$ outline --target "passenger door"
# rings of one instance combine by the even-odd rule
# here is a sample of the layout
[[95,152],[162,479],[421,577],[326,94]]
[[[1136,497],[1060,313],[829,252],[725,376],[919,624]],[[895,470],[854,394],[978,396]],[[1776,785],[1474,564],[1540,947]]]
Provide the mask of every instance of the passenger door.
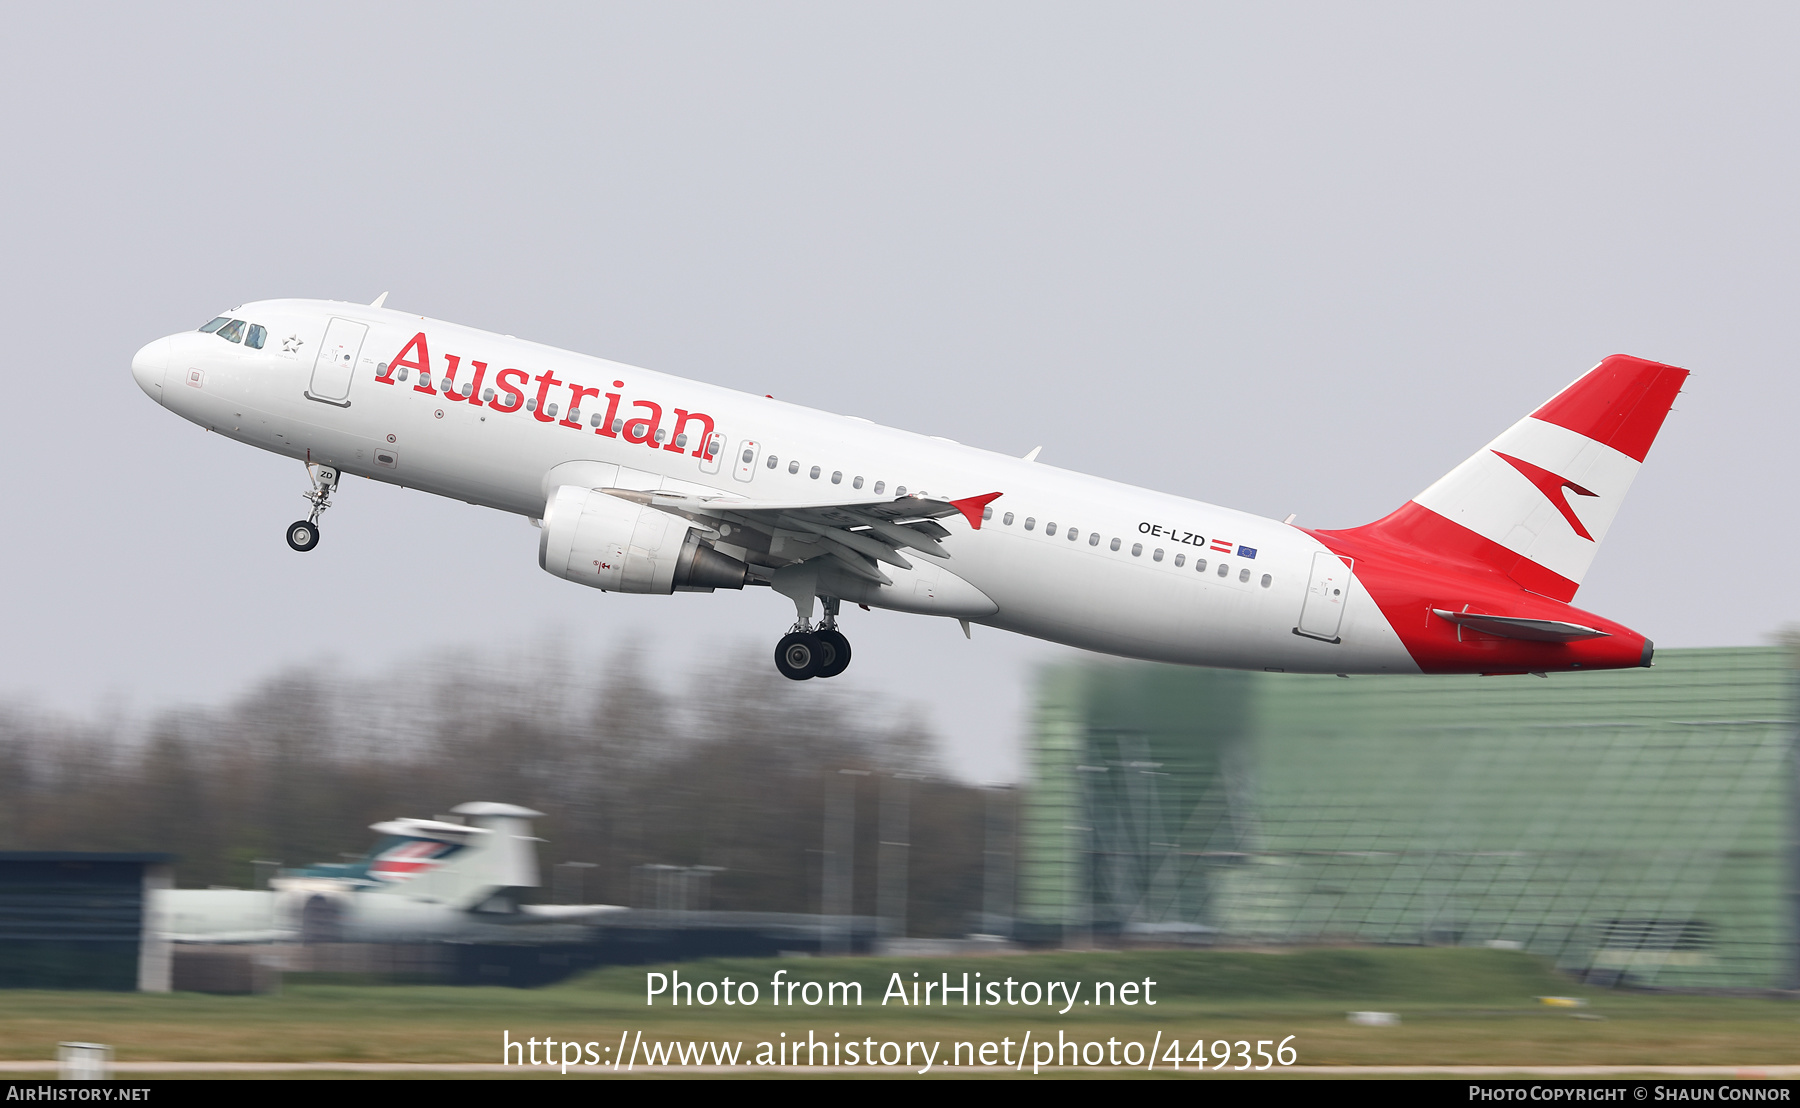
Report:
[[349,407],[348,395],[360,350],[368,330],[367,324],[335,317],[330,320],[315,362],[310,385],[305,394],[309,399]]
[[1315,553],[1308,587],[1298,625],[1295,629],[1299,634],[1335,643],[1339,641],[1339,631],[1351,584],[1353,560],[1325,551]]

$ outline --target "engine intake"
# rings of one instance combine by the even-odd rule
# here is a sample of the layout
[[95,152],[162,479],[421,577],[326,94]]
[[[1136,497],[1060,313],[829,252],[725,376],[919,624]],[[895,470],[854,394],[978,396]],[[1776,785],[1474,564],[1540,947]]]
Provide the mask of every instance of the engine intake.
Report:
[[566,484],[557,488],[547,502],[540,538],[540,567],[559,577],[606,591],[665,594],[681,590],[743,589],[749,572],[746,563],[713,549],[689,520],[593,489]]

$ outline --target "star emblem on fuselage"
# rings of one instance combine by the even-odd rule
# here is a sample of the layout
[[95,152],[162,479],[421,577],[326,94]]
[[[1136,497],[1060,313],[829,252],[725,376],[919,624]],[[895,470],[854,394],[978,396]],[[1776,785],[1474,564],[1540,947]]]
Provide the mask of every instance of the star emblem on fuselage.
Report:
[[283,352],[292,353],[296,353],[301,345],[303,345],[303,340],[296,334],[284,339],[282,348]]

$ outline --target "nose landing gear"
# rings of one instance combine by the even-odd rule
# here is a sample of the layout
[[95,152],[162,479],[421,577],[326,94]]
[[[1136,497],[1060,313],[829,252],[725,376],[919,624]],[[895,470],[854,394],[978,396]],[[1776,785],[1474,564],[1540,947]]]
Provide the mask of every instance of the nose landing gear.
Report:
[[851,648],[847,638],[835,627],[839,601],[835,598],[824,598],[824,617],[818,630],[810,629],[810,620],[803,618],[779,641],[775,653],[776,668],[783,676],[796,681],[837,676],[846,669],[851,659]]
[[314,506],[307,520],[292,523],[285,532],[288,544],[294,551],[305,552],[317,547],[319,539],[318,518],[329,506],[330,496],[337,486],[340,473],[334,468],[307,462],[307,470],[312,489],[302,495]]

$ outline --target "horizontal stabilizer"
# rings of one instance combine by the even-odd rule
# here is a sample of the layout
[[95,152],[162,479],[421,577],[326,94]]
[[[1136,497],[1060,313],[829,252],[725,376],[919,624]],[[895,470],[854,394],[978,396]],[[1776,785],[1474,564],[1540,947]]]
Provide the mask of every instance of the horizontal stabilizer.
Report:
[[1534,642],[1570,642],[1599,637],[1607,637],[1609,633],[1597,629],[1563,621],[1454,612],[1433,608],[1434,614],[1460,626],[1491,635]]

